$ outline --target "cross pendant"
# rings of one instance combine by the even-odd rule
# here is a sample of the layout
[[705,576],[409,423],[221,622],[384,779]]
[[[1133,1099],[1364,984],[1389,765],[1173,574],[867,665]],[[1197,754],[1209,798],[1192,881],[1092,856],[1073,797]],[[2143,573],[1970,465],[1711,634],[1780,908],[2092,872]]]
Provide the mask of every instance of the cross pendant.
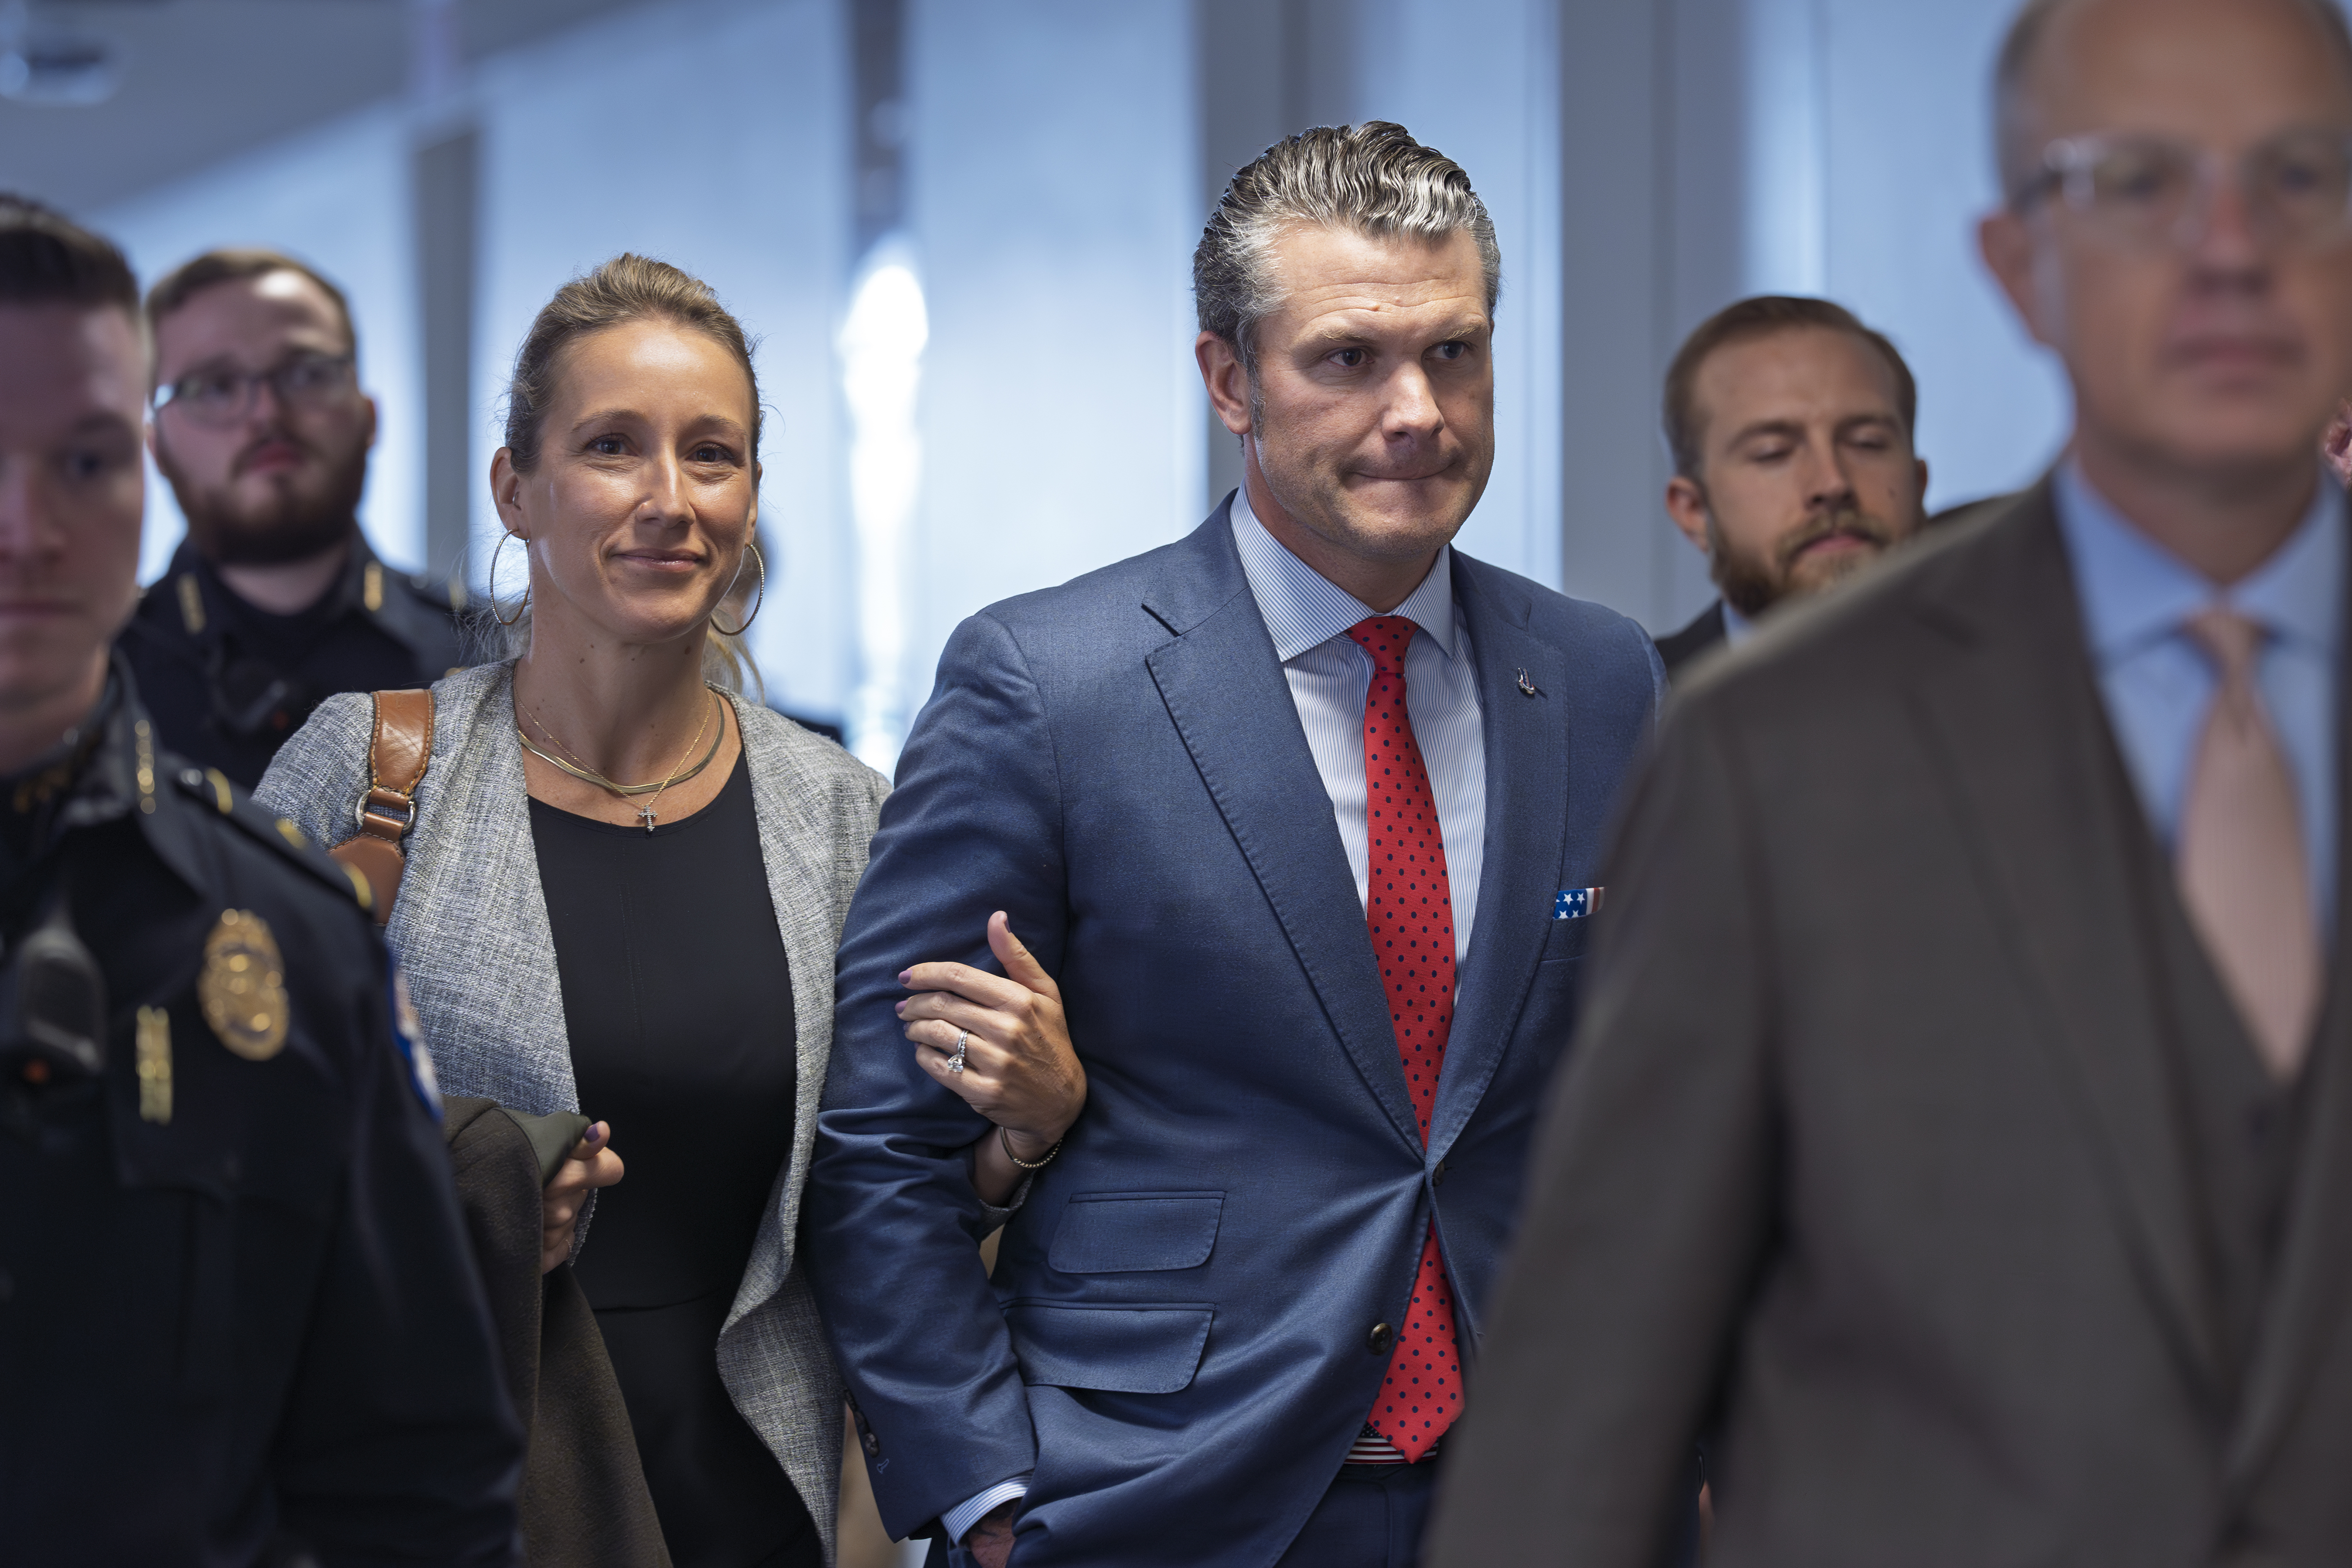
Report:
[[649,805],[640,808],[638,816],[649,836],[654,829],[656,815],[653,806]]

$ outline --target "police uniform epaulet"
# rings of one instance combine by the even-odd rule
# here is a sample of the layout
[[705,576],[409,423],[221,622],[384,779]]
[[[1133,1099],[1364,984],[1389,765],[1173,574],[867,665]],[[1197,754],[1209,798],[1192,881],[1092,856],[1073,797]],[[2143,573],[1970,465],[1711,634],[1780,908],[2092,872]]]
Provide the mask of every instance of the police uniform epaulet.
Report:
[[423,606],[443,615],[461,614],[467,609],[468,596],[462,574],[453,574],[445,580],[420,574],[405,577],[404,581],[412,596]]
[[362,875],[332,858],[289,819],[268,811],[216,770],[184,766],[174,780],[181,792],[209,808],[253,839],[273,850],[339,894],[354,900],[363,911],[372,910],[373,893]]

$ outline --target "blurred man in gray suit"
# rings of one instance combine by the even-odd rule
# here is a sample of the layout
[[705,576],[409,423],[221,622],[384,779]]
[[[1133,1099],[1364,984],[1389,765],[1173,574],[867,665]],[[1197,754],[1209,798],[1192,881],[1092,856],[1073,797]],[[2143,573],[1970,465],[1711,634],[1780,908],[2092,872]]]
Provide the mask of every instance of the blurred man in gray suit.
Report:
[[2015,23],[1998,77],[2003,208],[1982,226],[1984,255],[2027,325],[2071,375],[2077,424],[2057,471],[2017,501],[1760,632],[1748,652],[1687,686],[1615,848],[1594,989],[1536,1155],[1529,1206],[1483,1346],[1433,1533],[1434,1563],[1650,1567],[1662,1554],[1689,1444],[1709,1431],[1717,1567],[2336,1565],[2352,1560],[2352,961],[2337,907],[2343,884],[2345,497],[2321,472],[2317,443],[2352,375],[2352,39],[2329,0],[2036,0]]

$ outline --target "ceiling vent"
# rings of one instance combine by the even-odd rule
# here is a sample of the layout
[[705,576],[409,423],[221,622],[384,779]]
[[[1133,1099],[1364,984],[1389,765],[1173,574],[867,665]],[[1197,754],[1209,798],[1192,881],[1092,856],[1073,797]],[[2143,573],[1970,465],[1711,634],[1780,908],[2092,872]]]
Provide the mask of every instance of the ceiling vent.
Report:
[[112,97],[121,80],[121,49],[103,39],[43,20],[36,21],[26,0],[0,0],[0,98],[32,105],[76,107],[100,104]]

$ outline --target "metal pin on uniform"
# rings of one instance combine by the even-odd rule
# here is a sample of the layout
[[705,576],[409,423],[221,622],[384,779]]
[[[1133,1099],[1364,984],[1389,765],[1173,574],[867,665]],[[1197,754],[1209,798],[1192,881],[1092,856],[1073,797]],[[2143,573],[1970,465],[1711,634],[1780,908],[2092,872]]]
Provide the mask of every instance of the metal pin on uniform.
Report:
[[139,1086],[139,1110],[142,1121],[168,1125],[173,1116],[173,1072],[169,1015],[163,1008],[144,1005],[138,1010],[136,1032],[136,1071]]

